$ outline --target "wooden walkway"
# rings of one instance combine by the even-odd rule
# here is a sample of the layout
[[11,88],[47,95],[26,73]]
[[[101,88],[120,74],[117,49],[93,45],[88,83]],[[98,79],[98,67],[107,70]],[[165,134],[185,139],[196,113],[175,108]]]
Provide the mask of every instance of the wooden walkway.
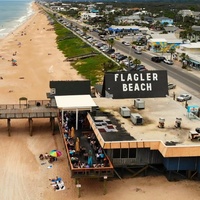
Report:
[[59,117],[58,116],[58,112],[59,112],[57,108],[53,107],[50,106],[49,101],[43,100],[39,100],[41,101],[31,101],[26,104],[1,104],[0,107],[0,119],[7,119],[7,123],[8,133],[9,137],[11,134],[11,119],[28,119],[29,125],[29,130],[30,136],[32,136],[33,118],[49,118],[53,134],[54,134],[55,124],[55,118]]

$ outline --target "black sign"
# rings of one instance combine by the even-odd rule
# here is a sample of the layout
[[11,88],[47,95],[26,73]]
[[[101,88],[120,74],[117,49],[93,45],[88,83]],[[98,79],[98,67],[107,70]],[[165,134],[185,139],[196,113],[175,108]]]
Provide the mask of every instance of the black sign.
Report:
[[157,70],[153,71],[146,71],[140,72],[136,71],[128,72],[109,72],[105,73],[104,79],[103,90],[102,92],[103,96],[112,97],[113,99],[134,98],[145,98],[162,97],[166,97],[167,94],[168,96],[168,88],[167,71],[165,70],[159,71],[161,70]]

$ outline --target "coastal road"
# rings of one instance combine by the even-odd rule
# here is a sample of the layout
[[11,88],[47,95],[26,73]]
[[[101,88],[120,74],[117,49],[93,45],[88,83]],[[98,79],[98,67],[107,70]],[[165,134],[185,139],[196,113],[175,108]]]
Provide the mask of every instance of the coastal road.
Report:
[[[182,88],[186,90],[186,89],[190,88],[192,90],[188,91],[197,97],[200,98],[200,79],[199,77],[194,75],[188,71],[184,69],[183,69],[175,64],[173,65],[168,65],[162,62],[161,63],[157,63],[150,60],[153,55],[152,55],[148,53],[144,52],[141,54],[135,54],[131,46],[126,46],[117,41],[116,41],[114,46],[117,51],[120,51],[125,53],[131,56],[132,57],[139,59],[145,65],[150,66],[155,69],[158,70],[167,70],[168,74],[169,77],[175,80],[180,83]],[[200,76],[200,72],[198,71],[197,72]]]
[[[168,78],[169,77],[176,81],[180,87],[180,85],[186,91],[187,91],[193,95],[200,99],[200,78],[199,77],[194,75],[188,71],[183,69],[175,64],[173,65],[168,65],[162,62],[160,63],[156,63],[151,61],[151,57],[154,55],[144,52],[141,55],[135,54],[131,46],[126,46],[124,45],[120,42],[115,40],[114,47],[116,50],[116,52],[119,51],[124,53],[132,57],[139,59],[145,66],[149,66],[154,69],[159,70],[167,70],[168,74]],[[83,25],[78,22],[67,20],[72,22],[74,26],[76,26],[82,29]],[[98,33],[96,32],[89,32],[88,34],[94,37],[99,39]],[[196,72],[199,73],[200,75],[200,72]]]

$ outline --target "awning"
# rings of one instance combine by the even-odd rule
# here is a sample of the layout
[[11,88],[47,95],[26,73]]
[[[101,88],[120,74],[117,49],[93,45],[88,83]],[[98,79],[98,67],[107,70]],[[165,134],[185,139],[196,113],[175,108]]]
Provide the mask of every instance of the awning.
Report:
[[62,96],[55,96],[55,99],[57,107],[61,110],[62,114],[62,124],[64,123],[63,120],[63,112],[71,110],[72,111],[76,111],[76,131],[78,128],[78,111],[81,110],[92,110],[92,107],[97,107],[96,103],[95,103],[90,95],[64,95]]

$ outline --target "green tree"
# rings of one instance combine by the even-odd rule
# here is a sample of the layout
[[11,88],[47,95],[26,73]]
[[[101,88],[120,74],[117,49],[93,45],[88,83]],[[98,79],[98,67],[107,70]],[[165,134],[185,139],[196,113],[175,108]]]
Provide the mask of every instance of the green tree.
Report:
[[137,67],[137,65],[141,64],[141,60],[137,59],[135,59],[134,61],[133,59],[133,65],[134,63]]
[[160,51],[161,46],[159,45],[161,44],[156,44],[155,43],[154,48],[156,52]]
[[115,42],[113,38],[111,38],[107,40],[107,42],[109,46],[109,47],[111,50]]
[[86,35],[86,34],[88,30],[89,29],[85,26],[83,26],[82,29],[84,35]]
[[170,56],[170,60],[172,60],[172,57],[173,55],[176,51],[174,47],[171,47],[169,50]]

